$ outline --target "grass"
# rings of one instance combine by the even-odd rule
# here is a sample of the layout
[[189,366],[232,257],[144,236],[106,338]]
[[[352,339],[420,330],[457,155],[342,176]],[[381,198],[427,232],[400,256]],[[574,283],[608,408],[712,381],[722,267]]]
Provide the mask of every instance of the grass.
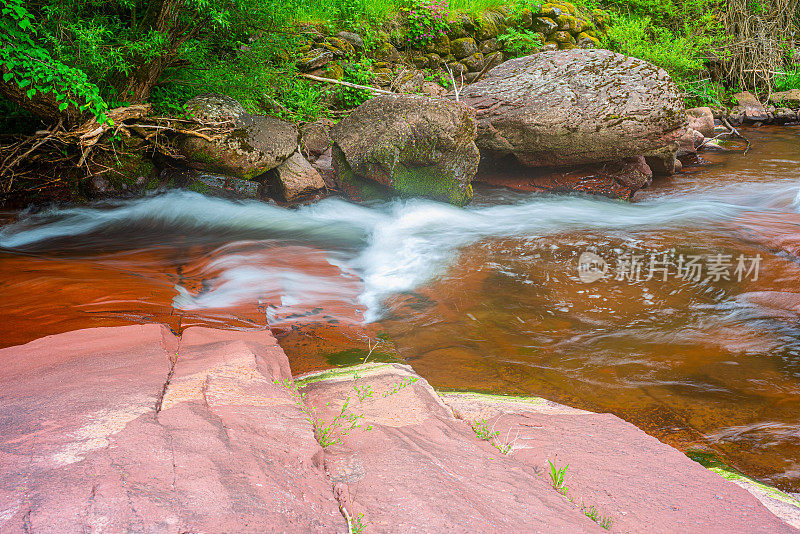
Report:
[[607,516],[603,516],[597,509],[595,506],[587,507],[582,503],[580,507],[581,511],[588,517],[600,526],[606,530],[610,530],[613,524],[613,519]]
[[567,490],[568,489],[565,483],[565,476],[570,464],[559,468],[550,460],[548,460],[550,468],[550,474],[551,484],[556,491],[566,496]]

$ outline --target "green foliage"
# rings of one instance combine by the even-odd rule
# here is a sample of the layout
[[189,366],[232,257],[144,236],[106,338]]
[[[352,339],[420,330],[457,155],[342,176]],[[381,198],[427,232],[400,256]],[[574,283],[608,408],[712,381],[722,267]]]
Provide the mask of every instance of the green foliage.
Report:
[[713,82],[707,79],[702,79],[685,82],[681,85],[687,96],[687,106],[693,107],[704,106],[709,106],[722,107],[727,104],[730,99],[730,92],[723,85],[718,82]]
[[606,530],[610,530],[613,524],[613,519],[607,516],[603,516],[597,509],[595,506],[587,507],[583,502],[580,508],[583,513],[599,525]]
[[784,91],[794,89],[800,89],[800,69],[796,69],[787,72],[785,71],[777,75],[775,81],[775,89],[778,91]]
[[569,467],[569,464],[558,469],[555,464],[550,460],[548,460],[550,468],[550,474],[551,483],[554,489],[563,495],[566,495],[567,491],[567,487],[565,484],[565,476],[566,472]]
[[410,6],[408,12],[408,36],[409,42],[413,45],[423,45],[432,42],[437,36],[446,34],[449,30],[447,23],[447,18],[449,14],[449,0],[411,0]]
[[[371,68],[372,60],[364,58],[359,63],[348,63],[343,66],[344,73],[343,80],[352,83],[360,85],[369,85],[375,76]],[[373,93],[367,90],[347,87],[342,87],[340,94],[343,104],[345,108],[351,108],[356,107],[372,97]]]
[[527,56],[536,52],[542,47],[543,43],[541,38],[541,34],[525,30],[517,30],[513,28],[508,28],[504,34],[498,36],[498,40],[503,46],[504,50],[515,57]]
[[609,48],[615,51],[651,62],[665,69],[675,78],[679,79],[687,77],[703,69],[702,52],[707,49],[708,39],[693,36],[686,32],[677,32],[667,27],[655,25],[650,17],[626,16],[612,13],[612,23],[609,28],[605,44]]
[[86,111],[91,112],[101,124],[107,121],[106,114],[108,107],[95,84],[91,83],[84,72],[54,59],[46,48],[33,39],[39,37],[40,29],[34,22],[34,17],[23,5],[22,0],[5,0],[5,5],[0,12],[0,38],[11,45],[0,46],[0,64],[4,83],[13,82],[26,92],[27,98],[32,98],[38,93],[51,93],[58,104],[58,110],[64,111],[71,106],[82,112]]
[[492,431],[488,428],[486,419],[481,419],[483,420],[473,422],[472,428],[478,438],[485,441],[491,441],[499,435],[499,431]]

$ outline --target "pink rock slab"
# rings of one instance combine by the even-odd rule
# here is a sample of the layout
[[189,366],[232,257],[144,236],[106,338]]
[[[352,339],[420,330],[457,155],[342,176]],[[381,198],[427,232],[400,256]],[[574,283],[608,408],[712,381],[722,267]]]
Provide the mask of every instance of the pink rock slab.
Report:
[[0,532],[327,532],[348,530],[321,465],[323,452],[314,437],[312,427],[288,390],[272,381],[291,377],[286,357],[269,332],[240,332],[189,327],[180,340],[162,326],[146,325],[73,331],[0,350],[0,422]]

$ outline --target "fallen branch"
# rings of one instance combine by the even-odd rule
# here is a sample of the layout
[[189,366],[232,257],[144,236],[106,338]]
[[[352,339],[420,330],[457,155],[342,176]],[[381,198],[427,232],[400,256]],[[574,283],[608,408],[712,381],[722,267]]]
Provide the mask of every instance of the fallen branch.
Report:
[[309,74],[300,74],[300,76],[309,79],[316,81],[340,85],[363,90],[371,91],[378,94],[398,94],[393,92],[368,86],[364,86],[344,81],[325,78],[316,76]]
[[722,116],[721,120],[724,125],[735,135],[743,140],[748,144],[744,152],[745,157],[751,147],[751,143],[749,139],[741,134],[740,132],[729,123],[726,117]]

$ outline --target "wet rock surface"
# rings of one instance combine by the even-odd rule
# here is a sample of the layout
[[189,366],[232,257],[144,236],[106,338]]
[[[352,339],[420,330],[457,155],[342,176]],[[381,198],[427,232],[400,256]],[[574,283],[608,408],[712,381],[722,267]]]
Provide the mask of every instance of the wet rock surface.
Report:
[[[594,506],[604,524],[619,532],[715,531],[720,532],[794,532],[748,492],[614,416],[573,409],[540,399],[436,392],[406,364],[368,364],[301,376],[292,381],[288,360],[268,330],[246,332],[190,327],[179,338],[160,325],[77,330],[0,350],[4,367],[0,377],[0,418],[5,421],[0,450],[0,529],[4,532],[149,531],[202,532],[343,532],[363,526],[365,532],[452,531],[531,532],[604,532],[580,510]],[[548,459],[561,466],[569,464],[563,492],[556,491],[548,481]],[[790,523],[797,513],[793,505],[778,511]]]
[[333,165],[342,189],[353,198],[365,198],[384,195],[388,191],[401,196],[424,196],[460,205],[468,203],[472,198],[471,181],[477,170],[480,155],[475,144],[476,135],[474,113],[467,107],[445,99],[433,99],[417,95],[382,95],[366,102],[332,128],[333,150]]

